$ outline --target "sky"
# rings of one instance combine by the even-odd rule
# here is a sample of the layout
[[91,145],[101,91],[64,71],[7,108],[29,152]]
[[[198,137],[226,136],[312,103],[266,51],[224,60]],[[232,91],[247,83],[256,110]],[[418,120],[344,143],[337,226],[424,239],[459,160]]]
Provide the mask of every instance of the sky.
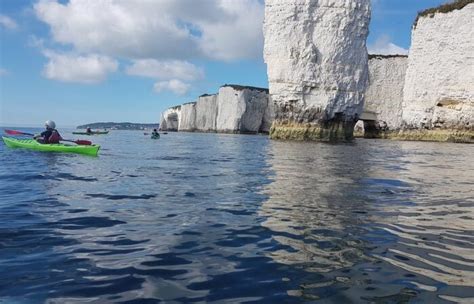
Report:
[[[220,85],[233,84],[268,87],[266,68],[262,55],[263,45],[262,27],[264,12],[264,0],[0,0],[0,126],[41,126],[46,119],[55,120],[59,128],[100,121],[159,122],[161,112],[168,107],[196,100],[199,95],[217,92]],[[369,54],[407,54],[410,44],[411,28],[417,12],[447,2],[444,0],[372,0],[372,15],[368,40]]]

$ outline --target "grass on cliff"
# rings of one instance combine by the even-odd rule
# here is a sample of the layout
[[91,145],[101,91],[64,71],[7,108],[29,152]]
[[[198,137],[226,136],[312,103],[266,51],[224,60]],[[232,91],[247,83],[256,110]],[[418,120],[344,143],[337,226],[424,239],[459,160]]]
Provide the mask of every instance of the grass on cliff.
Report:
[[440,13],[448,13],[453,11],[462,9],[469,4],[474,3],[474,0],[457,0],[445,4],[438,7],[434,8],[427,9],[418,13],[417,17],[414,23],[414,27],[416,28],[418,22],[421,17],[424,17],[429,16],[430,18],[434,17],[435,14]]
[[246,89],[262,91],[268,93],[269,91],[269,89],[265,88],[255,87],[251,86],[247,86],[232,84],[224,84],[224,85],[220,87],[231,87],[236,90],[242,90]]
[[382,59],[399,58],[408,58],[408,55],[404,55],[398,54],[391,55],[375,54],[369,54],[368,56],[369,60],[372,59]]

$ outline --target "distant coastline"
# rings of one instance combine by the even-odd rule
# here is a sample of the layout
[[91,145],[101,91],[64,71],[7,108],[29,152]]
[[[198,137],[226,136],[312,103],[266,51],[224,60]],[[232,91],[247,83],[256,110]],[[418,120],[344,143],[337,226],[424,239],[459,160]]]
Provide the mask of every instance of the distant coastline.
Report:
[[78,127],[75,128],[80,129],[84,129],[88,128],[95,129],[102,129],[123,130],[141,130],[159,128],[159,124],[158,123],[152,124],[154,123],[142,123],[122,122],[97,122],[93,123],[76,126]]

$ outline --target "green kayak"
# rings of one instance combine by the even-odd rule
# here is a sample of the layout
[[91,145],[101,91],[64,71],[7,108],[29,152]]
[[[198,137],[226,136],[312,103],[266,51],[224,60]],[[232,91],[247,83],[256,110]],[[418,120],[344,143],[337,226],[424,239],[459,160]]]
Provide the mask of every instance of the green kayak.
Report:
[[151,139],[159,139],[160,137],[159,133],[158,135],[153,135],[152,134]]
[[88,155],[97,156],[100,146],[98,145],[78,145],[56,144],[39,144],[36,140],[30,139],[19,139],[8,137],[2,137],[4,142],[8,147],[13,148],[23,148],[41,151],[56,152],[63,152],[83,154]]
[[81,135],[98,135],[107,134],[110,132],[108,131],[93,131],[89,133],[85,132],[72,132],[72,134]]

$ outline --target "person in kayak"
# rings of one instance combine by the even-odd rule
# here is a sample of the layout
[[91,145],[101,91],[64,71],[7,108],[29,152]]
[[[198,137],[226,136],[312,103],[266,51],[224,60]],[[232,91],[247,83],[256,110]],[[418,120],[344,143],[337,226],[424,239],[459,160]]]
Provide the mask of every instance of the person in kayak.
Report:
[[151,134],[152,137],[159,138],[160,136],[160,135],[157,130],[156,127]]
[[35,136],[34,139],[43,144],[57,144],[62,138],[59,133],[56,129],[56,125],[54,121],[48,120],[45,123],[46,130],[44,131],[40,134]]
[[86,132],[88,134],[92,134],[92,131],[90,127],[87,127]]

